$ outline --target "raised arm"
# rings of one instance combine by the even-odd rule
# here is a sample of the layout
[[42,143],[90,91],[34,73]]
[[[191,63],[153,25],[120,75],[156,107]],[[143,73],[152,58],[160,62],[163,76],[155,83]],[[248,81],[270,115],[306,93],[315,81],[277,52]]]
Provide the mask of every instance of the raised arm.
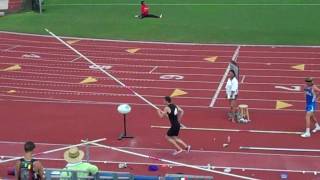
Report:
[[319,88],[315,85],[313,85],[313,90],[319,93],[320,93],[320,88]]

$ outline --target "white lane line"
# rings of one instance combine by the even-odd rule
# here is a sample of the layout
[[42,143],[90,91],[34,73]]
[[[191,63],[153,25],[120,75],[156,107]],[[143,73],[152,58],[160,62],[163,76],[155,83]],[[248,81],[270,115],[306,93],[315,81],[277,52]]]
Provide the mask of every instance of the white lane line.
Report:
[[[244,150],[254,150],[271,151],[283,151],[300,152],[320,152],[320,149],[312,149],[296,148],[278,148],[264,147],[260,147],[244,146],[240,146],[239,149]],[[301,135],[301,132],[300,133]]]
[[[82,79],[87,77],[88,76],[68,75],[50,73],[30,72],[22,71],[24,72],[13,72],[16,74],[12,75],[8,75],[4,74],[0,78],[7,78],[13,80],[21,80],[32,81],[41,81],[39,80],[33,80],[36,79],[43,79],[43,75],[47,75],[46,79],[59,79],[63,78],[65,80],[82,80]],[[118,78],[122,80],[135,81],[139,81],[143,82],[145,81],[150,82],[148,81],[166,82],[170,82],[189,83],[198,83],[209,84],[220,83],[216,81],[194,81],[178,80],[174,80],[154,79],[147,79],[127,78]],[[282,85],[282,86],[286,85],[290,86],[294,85],[298,85],[302,86],[305,84],[294,83],[272,82],[271,83],[255,82],[251,83],[247,82],[243,84],[254,85]],[[96,78],[103,79],[110,79],[108,78],[99,76],[95,76]],[[24,75],[25,74],[32,75],[26,77],[30,78],[34,78],[32,79],[26,79]],[[69,83],[67,82],[62,82],[54,81],[52,82],[61,83]],[[93,86],[98,85],[96,86],[100,86],[103,84],[94,84]],[[262,79],[265,76],[261,76]],[[300,77],[296,77],[300,79],[302,78]],[[258,77],[252,76],[256,78]],[[53,77],[48,77],[51,76]],[[193,88],[188,88],[191,89]],[[197,90],[199,89],[194,89]],[[204,89],[207,90],[209,89]]]
[[[270,153],[256,152],[228,151],[207,150],[196,149],[192,149],[193,152],[204,153],[211,153],[228,154],[247,155],[269,156],[274,156],[279,157],[277,156],[294,157],[314,158],[320,158],[320,156],[315,155],[297,154],[292,154],[280,153],[282,154],[276,153]],[[160,148],[140,147],[134,147],[124,146],[120,146],[117,148],[124,149],[137,150],[156,151],[172,151],[175,149],[164,148]],[[60,144],[54,143],[40,142],[36,142],[37,145],[42,146],[40,145],[47,146],[62,146],[64,147],[72,145],[73,144]],[[18,141],[0,141],[0,144],[9,144],[18,145],[22,145],[26,142]],[[94,148],[101,149],[101,147],[93,145],[90,145],[90,147]]]
[[[318,3],[151,3],[148,5],[159,6],[320,6],[320,4]],[[58,3],[56,4],[48,4],[45,6],[139,6],[139,4],[129,3],[99,3],[95,4],[85,3]]]
[[[160,48],[145,47],[142,49],[147,50],[161,50],[177,52],[207,52],[211,54],[215,54],[219,52],[224,53],[229,52],[233,52],[233,50],[216,49],[212,49],[218,46],[211,46],[210,48],[206,49],[197,49],[169,48],[165,47],[165,48],[158,47]],[[58,46],[56,47],[47,47],[45,46],[49,43],[48,42],[34,41],[20,39],[8,38],[0,38],[0,40],[6,41],[15,41],[15,45],[19,40],[19,43],[23,43],[25,42],[32,43],[43,44],[43,46],[27,45],[20,45],[20,47],[45,49],[58,50],[62,50],[64,49]],[[124,48],[129,49],[136,48],[136,46],[123,46],[122,44],[116,45],[102,45],[104,44],[98,45],[92,44],[88,45],[84,44],[77,44],[76,46],[79,48],[90,48],[83,51],[88,52],[105,52],[107,51],[99,50],[91,50],[95,48],[95,47],[107,49],[110,48],[117,48],[123,50]],[[14,45],[9,42],[5,43],[0,43],[0,45],[7,45],[11,46]],[[58,45],[58,43],[52,43],[52,42],[48,44]],[[313,52],[308,52],[311,54],[316,54],[317,52],[311,53]],[[294,52],[292,53],[296,53],[298,52]]]
[[[202,60],[202,59],[200,56],[201,61],[199,60],[191,60],[185,61],[185,60],[165,59],[153,59],[156,57],[140,59],[136,58],[122,58],[107,56],[108,57],[102,56],[96,56],[90,55],[89,58],[93,58],[97,60],[97,62],[100,61],[102,60],[100,59],[107,60],[109,59],[117,61],[124,60],[136,61],[161,62],[171,62],[188,63],[192,62],[203,63],[207,64],[207,62]],[[264,56],[266,57],[258,56],[260,57],[254,56],[246,56],[242,55],[239,59],[245,58],[246,60],[253,59],[253,61],[248,61],[249,64],[257,61],[257,59],[268,59],[269,61],[273,59],[273,60],[277,60],[278,63],[279,59],[284,59],[286,62],[288,58],[289,59],[308,60],[315,60],[320,59],[320,58],[306,57],[286,57],[282,56],[276,57]],[[74,57],[74,55],[63,54],[55,53],[48,53],[41,51],[35,53],[43,55],[53,55],[61,57],[66,57],[64,58],[70,57]],[[25,53],[29,53],[26,51],[15,51],[17,50],[11,52]],[[228,58],[231,56],[218,56],[221,58]]]
[[[103,101],[85,100],[70,99],[52,98],[44,98],[32,96],[21,96],[13,95],[1,94],[0,92],[0,97],[3,97],[3,99],[0,99],[0,101],[6,102],[7,103],[11,101],[16,102],[22,102],[43,103],[49,103],[70,104],[76,104],[95,105],[118,105],[124,102],[107,102]],[[300,109],[287,109],[275,110],[274,108],[268,109],[270,108],[258,108],[250,107],[251,110],[263,111],[282,112],[280,111],[297,112],[304,112],[304,110]],[[186,105],[182,104],[181,106],[185,108],[191,108],[208,109],[208,106],[200,106]],[[140,106],[148,106],[147,104],[137,103],[133,102],[129,104]],[[218,109],[227,109],[231,107],[216,106],[213,108]],[[162,104],[154,104],[160,107],[164,105]],[[17,99],[7,99],[9,98],[19,98]]]
[[[105,42],[119,42],[128,43],[147,44],[156,44],[177,45],[196,46],[201,46],[205,45],[221,47],[230,46],[235,46],[254,47],[281,47],[279,48],[284,47],[294,48],[298,47],[303,48],[310,48],[312,49],[316,48],[320,48],[320,46],[294,45],[272,45],[254,44],[250,45],[240,44],[224,44],[204,43],[191,43],[171,42],[162,42],[156,41],[158,42],[148,41],[138,41],[120,40],[108,39],[88,38],[75,37],[65,36],[61,36],[62,38],[73,39],[88,40],[92,41]],[[12,32],[6,31],[0,31],[0,33],[1,33],[26,36],[37,37],[44,37],[48,38],[52,36],[49,35],[43,35],[27,33]],[[40,40],[38,41],[34,41],[37,42],[44,42]]]
[[[218,87],[216,91],[215,92],[214,96],[213,96],[210,104],[209,107],[214,107],[216,101],[219,95],[223,85],[226,79],[230,69],[230,65],[229,63],[223,76],[224,77],[222,77]],[[232,60],[236,62],[239,55],[240,50],[241,46],[238,46],[233,55]]]
[[[200,128],[184,127],[186,128],[181,128],[182,130],[186,130],[203,131],[212,131],[229,132],[243,132],[254,133],[271,134],[292,134],[299,135],[302,133],[300,132],[284,131],[266,130],[251,130],[235,129],[231,129],[213,128]],[[168,126],[155,126],[151,125],[151,128],[166,129],[171,128]]]
[[[314,170],[308,170],[304,169],[298,170],[300,169],[294,169],[266,168],[245,167],[235,166],[225,166],[213,165],[213,164],[210,166],[219,169],[230,168],[233,170],[252,171],[281,172],[301,173],[305,173],[312,174],[317,173],[315,174],[320,174],[320,171]],[[88,162],[94,163],[113,164],[126,163],[129,165],[150,165],[167,166],[176,167],[180,167],[182,166],[166,163],[159,163],[153,162],[151,163],[145,162],[125,161],[119,161],[99,160],[94,160],[92,159]],[[36,159],[38,159],[44,161],[46,160],[51,161],[66,161],[62,158],[54,158],[44,157],[40,157]],[[6,155],[2,154],[3,158],[18,158],[19,156]],[[194,165],[196,166],[204,168],[208,168],[208,165]]]
[[[76,83],[62,82],[52,81],[34,80],[22,79],[12,78],[0,77],[0,79],[13,80],[20,81],[24,81],[37,82],[35,83],[30,83],[22,82],[24,83],[10,82],[3,82],[0,86],[1,87],[7,87],[18,88],[21,86],[32,86],[59,87],[73,87],[86,88],[89,86],[82,84]],[[291,92],[281,91],[274,91],[254,90],[242,90],[242,92],[249,93],[272,93],[287,94],[291,94],[293,95],[298,94],[299,96],[304,92],[289,91]],[[150,86],[146,87],[138,86],[127,86],[136,89],[155,89],[168,90],[168,89],[172,90],[172,88],[168,87],[162,87]],[[97,87],[106,88],[104,87],[111,88],[123,88],[123,87],[115,85],[108,85],[100,84],[96,85],[89,85],[92,87]],[[183,88],[184,90],[197,91],[212,91],[212,89],[199,89],[187,88]],[[251,100],[268,101],[272,101],[274,100],[266,99],[249,99],[247,98],[243,100]],[[299,101],[297,100],[293,100],[287,99],[287,101]],[[223,93],[226,90],[222,90]],[[223,98],[217,98],[220,99],[225,99]],[[6,84],[8,86],[3,86]],[[57,85],[59,84],[64,84],[62,85]],[[182,97],[177,97],[180,98],[184,98]],[[208,97],[208,99],[212,99],[210,98]],[[281,99],[284,100],[285,102],[285,99]],[[53,84],[56,83],[58,84]]]
[[155,66],[150,72],[149,70],[149,74],[150,74],[158,68],[158,66]]
[[[196,69],[205,69],[210,70],[219,69],[223,69],[221,68],[194,66],[159,66],[158,64],[158,67],[164,68],[181,69],[179,68]],[[150,68],[155,66],[153,65],[147,65],[141,64],[139,65],[135,64],[131,64],[123,63],[125,64],[117,63],[110,63],[107,62],[99,64],[103,65],[119,66],[124,67],[148,67]],[[21,60],[25,60],[25,59],[19,56],[20,57],[14,57],[10,56],[0,55],[1,58],[5,58],[3,59],[5,60],[0,63],[5,64],[12,64],[12,60],[7,61],[6,63],[5,59]],[[61,65],[61,63],[69,63],[66,61],[59,61],[48,58],[44,59],[43,57],[41,62],[42,64],[54,62],[59,64],[52,64],[55,65]],[[261,62],[241,61],[242,65],[246,64],[255,65],[265,65],[269,63]],[[72,64],[72,66],[82,66],[87,64],[84,62],[77,62]],[[270,64],[277,65],[284,65],[291,66],[295,63],[272,63]],[[25,64],[35,65],[39,65],[39,62],[29,62]],[[311,63],[307,63],[307,65],[312,66],[320,66],[320,62],[319,64]],[[221,62],[215,62],[215,64],[224,64],[227,62],[223,62],[219,61]],[[245,69],[250,70],[257,70],[259,69],[247,68]],[[277,69],[281,71],[284,70],[288,70],[287,67],[284,69]],[[128,58],[121,58],[125,60],[129,59],[129,58]],[[153,58],[148,61],[153,62]],[[131,60],[135,60],[134,58],[130,58],[131,59]],[[275,70],[273,69],[268,69],[271,70]],[[137,61],[140,59],[136,59]],[[144,61],[143,59],[140,60]]]
[[243,84],[245,79],[245,75],[243,75],[241,81],[242,85]]
[[76,58],[75,58],[69,62],[74,62],[78,60],[79,59],[81,59],[81,56],[80,56]]
[[[98,92],[78,91],[71,91],[55,89],[44,89],[28,87],[12,86],[0,85],[1,89],[2,88],[14,89],[19,90],[18,94],[43,94],[66,95],[87,96],[123,96],[134,97],[134,95],[130,94],[114,93]],[[275,99],[239,99],[239,101],[249,101],[268,102],[274,102],[277,100]],[[208,100],[212,98],[208,97],[204,97],[188,96],[184,96],[182,97],[176,97],[179,99],[195,99]],[[300,100],[282,99],[282,101],[300,103],[305,103],[305,101],[304,100]],[[163,96],[146,94],[144,94],[144,96],[152,98],[159,98]],[[171,89],[169,88],[153,88],[156,89]],[[225,98],[218,98],[219,100],[223,100]],[[3,91],[2,93],[7,93],[7,91]]]
[[[7,45],[12,46],[16,44],[17,44],[17,42],[33,42],[45,44],[43,46],[21,45],[19,46],[22,47],[40,48],[59,50],[63,50],[62,48],[58,47],[46,47],[47,43],[49,42],[37,41],[30,40],[26,40],[19,38],[20,39],[14,38],[0,38],[0,40],[6,40],[13,41],[16,43],[15,44],[5,43],[0,43],[0,45]],[[216,49],[188,49],[178,48],[180,49],[172,48],[156,48],[144,47],[144,49],[151,50],[158,50],[175,51],[186,52],[184,51],[191,52],[215,52],[213,53],[222,52],[234,52],[230,50]],[[288,54],[320,54],[320,52],[318,51],[282,51],[276,50],[278,51],[270,50],[244,50],[241,52],[248,53],[262,53],[277,54],[281,53]],[[121,49],[125,48],[129,49],[131,48],[135,48],[135,46],[123,46],[122,44],[116,45],[104,45],[102,44],[98,45],[92,44],[88,45],[84,44],[77,44],[77,47],[84,47],[84,48],[88,47],[93,48],[91,47],[108,48],[117,48]],[[87,52],[104,52],[106,51],[92,50],[88,49],[90,50],[84,50]],[[58,46],[58,43],[54,42],[49,43],[51,44],[57,44]],[[213,48],[218,46],[213,45],[209,48]]]
[[[155,66],[150,72],[146,71],[140,72],[142,71],[124,70],[108,70],[111,72],[118,73],[137,74],[152,74],[150,73],[157,74],[173,74],[182,75],[201,76],[207,76],[205,77],[214,76],[218,75],[216,74],[196,73],[177,73],[173,71],[174,72],[167,72],[163,73],[159,72],[158,73],[154,73],[152,72],[158,68],[158,66]],[[38,68],[36,69],[43,72],[44,68],[53,69],[65,70],[84,71],[90,71],[93,69],[86,69],[70,66],[72,67],[61,67],[58,66],[54,67],[49,65],[51,64],[45,65],[37,63],[23,63],[22,65],[26,66],[27,67],[34,67]],[[262,69],[242,68],[241,70],[245,71],[243,72],[258,71],[271,71],[279,73],[280,72],[295,72],[299,71],[300,72],[299,70],[295,70],[275,69],[268,69],[266,68]],[[320,71],[320,70],[306,70],[303,72],[315,72],[319,73]],[[211,68],[211,70],[222,70],[226,68],[224,68]],[[11,65],[13,63],[1,62],[0,64],[9,64]],[[255,77],[254,75],[251,76]],[[202,71],[197,71],[200,72]],[[261,76],[264,77],[266,76]]]

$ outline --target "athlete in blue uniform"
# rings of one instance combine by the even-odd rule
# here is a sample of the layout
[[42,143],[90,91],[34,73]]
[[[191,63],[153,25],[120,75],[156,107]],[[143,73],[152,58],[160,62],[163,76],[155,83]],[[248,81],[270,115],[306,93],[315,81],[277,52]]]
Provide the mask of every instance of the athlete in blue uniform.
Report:
[[181,118],[184,112],[180,107],[172,103],[171,102],[171,98],[168,96],[166,96],[165,99],[165,103],[167,106],[162,110],[158,109],[158,114],[160,118],[161,118],[165,117],[169,119],[171,126],[166,135],[167,140],[175,146],[176,150],[173,154],[174,155],[176,155],[182,152],[183,150],[180,146],[179,144],[181,144],[187,152],[189,152],[191,147],[191,146],[186,144],[184,141],[179,138],[178,137],[181,125],[180,126],[179,120],[181,120]]
[[316,119],[315,113],[317,106],[317,96],[316,92],[320,93],[320,89],[315,85],[313,83],[313,79],[311,78],[305,78],[306,86],[304,90],[306,95],[306,130],[302,135],[301,133],[301,137],[309,137],[311,136],[310,132],[311,120],[314,121],[315,125],[315,129],[312,132],[316,133],[314,132],[320,131],[320,126]]

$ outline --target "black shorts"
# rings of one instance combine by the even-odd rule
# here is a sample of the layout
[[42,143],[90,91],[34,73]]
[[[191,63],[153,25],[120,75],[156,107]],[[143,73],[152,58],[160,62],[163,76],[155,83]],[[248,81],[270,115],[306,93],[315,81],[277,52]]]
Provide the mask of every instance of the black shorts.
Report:
[[180,127],[181,126],[174,126],[170,128],[167,132],[167,136],[171,137],[174,136],[178,136],[179,135]]

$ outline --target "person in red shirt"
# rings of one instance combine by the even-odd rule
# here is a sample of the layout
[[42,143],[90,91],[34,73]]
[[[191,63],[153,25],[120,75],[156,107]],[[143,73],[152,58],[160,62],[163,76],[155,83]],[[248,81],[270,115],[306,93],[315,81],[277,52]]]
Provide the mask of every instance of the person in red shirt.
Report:
[[141,1],[141,14],[138,16],[135,17],[139,17],[141,19],[149,17],[150,18],[162,18],[162,14],[160,14],[160,16],[155,15],[151,14],[149,14],[149,6],[147,4],[146,5],[144,1]]

